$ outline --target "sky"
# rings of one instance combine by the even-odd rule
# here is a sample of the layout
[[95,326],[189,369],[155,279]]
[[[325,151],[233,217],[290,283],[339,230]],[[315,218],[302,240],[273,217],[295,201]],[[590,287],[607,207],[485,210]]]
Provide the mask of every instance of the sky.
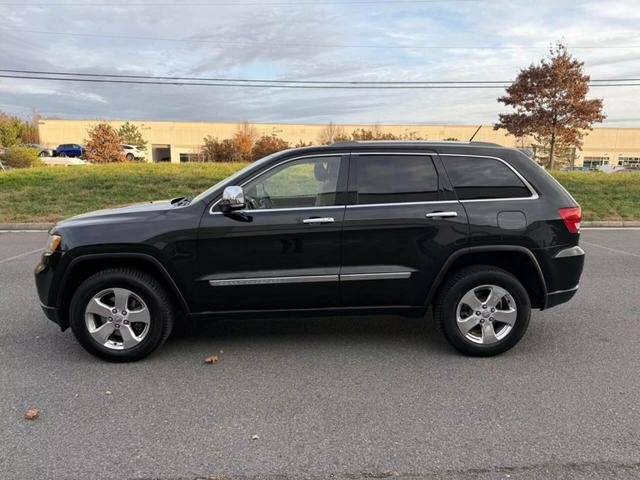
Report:
[[[640,0],[593,1],[567,0],[91,0],[0,0],[0,69],[12,69],[138,75],[267,79],[376,81],[513,80],[521,69],[541,59],[554,41],[563,41],[574,55],[585,63],[585,71],[594,79],[640,77]],[[509,110],[495,100],[504,92],[499,89],[445,90],[291,90],[287,89],[97,84],[0,78],[0,110],[28,118],[34,108],[46,117],[106,119],[297,123],[425,124],[434,123],[475,124],[495,122],[499,113]],[[604,99],[607,126],[640,127],[640,87],[592,87],[590,97]]]

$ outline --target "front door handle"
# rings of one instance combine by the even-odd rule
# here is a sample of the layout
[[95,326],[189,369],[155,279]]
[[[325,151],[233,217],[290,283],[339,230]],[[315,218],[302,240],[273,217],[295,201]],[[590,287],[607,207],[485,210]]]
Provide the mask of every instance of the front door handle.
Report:
[[311,218],[303,219],[303,223],[308,224],[318,224],[331,223],[335,222],[333,217],[313,217]]
[[425,214],[427,218],[444,218],[457,217],[457,212],[453,211],[440,211],[436,212],[433,212]]

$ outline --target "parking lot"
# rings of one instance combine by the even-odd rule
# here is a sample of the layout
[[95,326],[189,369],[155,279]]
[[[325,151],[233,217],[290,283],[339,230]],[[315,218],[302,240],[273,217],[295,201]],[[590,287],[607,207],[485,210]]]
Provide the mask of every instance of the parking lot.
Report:
[[[484,359],[462,357],[433,330],[430,318],[367,317],[225,321],[183,327],[154,356],[135,364],[108,364],[91,357],[76,342],[70,331],[63,333],[41,313],[31,275],[47,233],[0,233],[0,479],[81,478],[85,479],[304,478],[448,478],[638,478],[640,468],[640,230],[590,230],[583,233],[582,244],[588,256],[580,290],[572,302],[542,313],[535,310],[528,332],[520,344],[502,356]],[[36,422],[22,419],[29,407],[41,409]],[[202,360],[215,353],[219,362],[207,366]]]

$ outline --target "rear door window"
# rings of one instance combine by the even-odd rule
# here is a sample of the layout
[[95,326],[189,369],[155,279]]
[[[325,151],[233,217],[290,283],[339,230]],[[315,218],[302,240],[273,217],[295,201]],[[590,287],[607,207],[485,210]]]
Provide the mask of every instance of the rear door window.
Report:
[[438,176],[431,157],[427,155],[418,155],[394,154],[374,155],[360,154],[357,159],[357,179],[358,189],[357,204],[376,204],[432,201],[438,200]]
[[447,173],[459,199],[464,200],[472,200],[506,198],[524,198],[532,196],[531,192],[514,171],[502,162],[496,159],[482,157],[446,156],[443,159]]

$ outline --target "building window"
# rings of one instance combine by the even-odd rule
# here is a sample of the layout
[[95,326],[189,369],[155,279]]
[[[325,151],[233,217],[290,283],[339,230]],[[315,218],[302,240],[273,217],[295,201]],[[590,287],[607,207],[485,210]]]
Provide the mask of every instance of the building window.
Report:
[[179,155],[179,159],[181,163],[190,162],[194,162],[198,161],[198,154],[194,153],[180,153]]
[[618,165],[621,166],[636,168],[640,168],[640,156],[619,156],[618,159]]
[[583,160],[583,168],[590,169],[597,169],[598,166],[609,165],[609,160],[610,160],[608,156],[585,156]]

